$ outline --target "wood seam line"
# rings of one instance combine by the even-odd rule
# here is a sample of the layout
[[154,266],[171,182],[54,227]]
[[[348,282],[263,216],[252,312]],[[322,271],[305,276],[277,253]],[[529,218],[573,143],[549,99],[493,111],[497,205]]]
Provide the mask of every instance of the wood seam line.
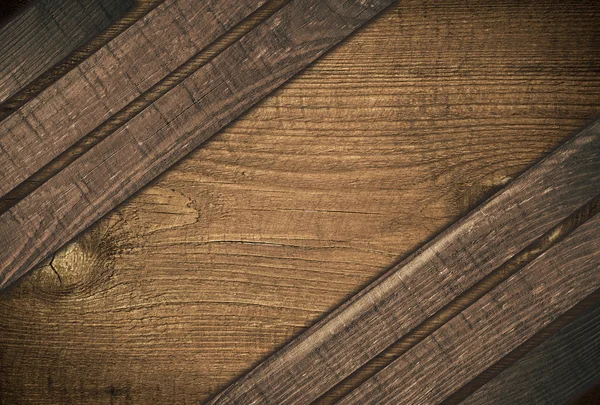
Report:
[[167,0],[80,64],[17,111],[0,123],[0,198],[51,161],[99,125],[131,102],[139,98],[154,85],[264,4],[267,0],[220,1],[202,0]]
[[220,36],[191,58],[155,84],[142,94],[81,138],[66,150],[0,199],[0,215],[77,159],[135,116],[141,111],[157,100],[201,67],[210,62],[213,58],[263,22],[291,0],[269,0],[229,31]]
[[135,6],[131,8],[120,17],[88,41],[79,46],[63,58],[45,69],[41,74],[24,87],[20,84],[20,89],[0,103],[0,121],[4,119],[14,112],[62,77],[87,58],[109,42],[151,11],[164,0],[137,0]]
[[468,382],[475,376],[489,367],[600,287],[600,215],[596,215],[579,227],[563,241],[554,246],[450,321],[340,401],[339,405],[389,403],[439,403]]
[[59,2],[48,0],[38,0],[23,13],[12,20],[0,30],[0,103],[5,101],[31,82],[38,76],[65,57],[75,49],[101,32],[134,4],[132,0],[66,0]]
[[396,342],[323,395],[318,404],[330,404],[338,401],[348,394],[355,388],[366,381],[423,340],[501,283],[517,272],[554,245],[562,240],[578,227],[594,215],[600,212],[600,194],[591,201],[583,206],[502,265],[461,294],[454,300],[427,319]]
[[487,201],[381,277],[232,385],[215,398],[212,403],[234,403],[239,400],[288,404],[312,402],[336,384],[438,311],[471,286],[515,255],[597,195],[600,182],[600,121],[596,121],[560,148],[533,167]]
[[294,0],[198,70],[24,199],[0,217],[0,287],[6,286],[109,211],[301,70],[306,66],[391,4],[393,0]]
[[[493,399],[493,403],[515,404],[546,403],[562,403],[574,397],[600,379],[600,289],[598,289],[500,360],[472,380],[442,402],[442,405],[488,403],[492,402],[481,398]],[[528,387],[518,387],[526,383]],[[535,376],[534,382],[530,379]]]

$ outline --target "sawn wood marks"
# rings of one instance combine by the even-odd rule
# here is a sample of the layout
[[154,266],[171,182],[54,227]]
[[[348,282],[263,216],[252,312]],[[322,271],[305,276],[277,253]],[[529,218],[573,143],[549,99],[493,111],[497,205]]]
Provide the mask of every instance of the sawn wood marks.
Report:
[[32,3],[28,9],[0,28],[0,104],[5,101],[19,90],[78,47],[99,33],[120,16],[133,4],[133,0],[65,0],[61,1],[39,0]]
[[493,364],[588,295],[600,287],[600,216],[596,215],[577,229],[562,242],[556,245],[464,311],[426,339],[362,385],[341,401],[340,405],[394,403],[439,403],[478,374]]
[[313,401],[451,301],[461,293],[526,247],[585,203],[597,196],[600,183],[600,120],[563,146],[403,262],[395,267],[295,340],[268,359],[216,397],[213,403],[234,403],[241,400],[274,403],[303,403]]
[[220,1],[167,0],[96,52],[51,86],[0,123],[0,196],[4,195],[60,154],[88,133],[142,94],[195,54],[204,48],[266,2],[265,0]]
[[365,2],[355,1],[325,1],[292,1],[269,19],[190,76],[103,141],[0,217],[0,235],[5,241],[0,258],[2,269],[0,287],[14,280],[98,219],[246,110],[390,4],[387,0]]

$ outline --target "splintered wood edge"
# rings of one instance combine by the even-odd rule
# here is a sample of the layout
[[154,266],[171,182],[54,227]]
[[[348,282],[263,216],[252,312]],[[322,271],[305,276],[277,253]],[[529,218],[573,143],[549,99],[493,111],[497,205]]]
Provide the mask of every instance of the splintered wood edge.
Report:
[[217,396],[212,403],[234,403],[242,399],[287,404],[313,401],[443,307],[472,285],[500,266],[597,195],[600,182],[600,120],[589,127],[421,249],[373,283]]
[[5,195],[117,112],[138,98],[188,60],[264,4],[268,0],[221,1],[167,0],[92,55],[33,99],[0,123],[0,197]]
[[600,216],[596,215],[578,228],[563,241],[553,247],[446,324],[340,401],[340,405],[388,403],[439,403],[480,373],[500,359],[587,296],[600,287],[598,272],[600,265]]

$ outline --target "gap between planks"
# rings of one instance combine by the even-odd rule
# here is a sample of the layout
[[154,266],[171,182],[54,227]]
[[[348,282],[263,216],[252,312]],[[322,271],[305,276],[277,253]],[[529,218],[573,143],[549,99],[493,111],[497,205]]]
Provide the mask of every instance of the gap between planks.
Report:
[[113,133],[6,212],[0,218],[0,233],[5,244],[0,250],[2,269],[0,285],[5,286],[23,274],[123,201],[312,62],[391,4],[391,0],[353,1],[332,0],[326,4],[316,0],[298,0],[287,4],[268,19],[184,80]]
[[207,0],[198,3],[192,0],[167,0],[77,66],[58,81],[0,123],[0,197],[5,195],[45,166],[71,146],[125,107],[130,109],[107,124],[108,130],[99,129],[99,133],[110,132],[123,124],[191,74],[198,65],[192,58],[264,4],[266,0],[223,1],[215,3]]
[[488,274],[495,270],[588,202],[597,197],[600,180],[600,121],[597,121],[491,198],[358,294],[217,396],[212,403],[234,403],[242,398],[249,401],[289,404],[312,402],[438,311]]
[[496,287],[530,263],[553,246],[560,242],[580,226],[600,211],[600,194],[590,201],[514,256],[501,266],[468,289],[454,300],[426,320],[338,384],[320,398],[317,403],[322,405],[336,403],[351,392],[355,388],[375,375],[411,349]]
[[208,63],[223,51],[266,20],[291,0],[270,0],[249,15],[229,31],[218,37],[204,48],[132,101],[80,139],[5,195],[0,198],[0,215],[31,193],[52,177],[72,163],[138,114],[144,109],[156,101],[200,68]]
[[165,0],[136,0],[134,6],[129,8],[124,14],[88,41],[79,46],[63,58],[45,69],[42,73],[28,84],[0,103],[0,121],[5,119],[54,83],[59,80],[66,74],[136,22]]
[[338,403],[342,405],[388,403],[440,403],[538,332],[600,287],[598,271],[600,267],[600,215],[595,215],[572,233],[462,312],[460,317],[455,317],[402,356],[360,386]]
[[555,402],[561,403],[574,398],[600,379],[600,289],[598,289],[504,357],[443,401],[443,405],[489,403],[522,404]]

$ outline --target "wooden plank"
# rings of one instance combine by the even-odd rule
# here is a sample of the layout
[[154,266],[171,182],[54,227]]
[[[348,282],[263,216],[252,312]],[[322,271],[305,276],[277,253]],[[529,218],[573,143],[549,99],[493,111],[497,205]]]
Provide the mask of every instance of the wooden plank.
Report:
[[[347,378],[319,399],[316,403],[320,405],[335,404],[357,387],[372,377],[418,344],[454,317],[457,316],[471,305],[550,248],[562,240],[582,224],[600,212],[600,195],[579,209],[510,259],[501,266],[475,284],[450,303],[420,324]],[[588,300],[600,300],[600,294],[589,297],[555,322],[536,335],[535,339],[531,339],[493,367],[453,395],[449,404],[457,404],[463,399],[493,377],[490,373],[499,369],[498,373],[510,366],[509,361],[514,359],[513,363],[542,341],[565,325],[576,316],[589,308]]]
[[487,404],[503,404],[564,403],[591,386],[600,379],[600,305],[566,326],[507,369],[478,389],[461,403],[466,405]]
[[1,258],[2,268],[0,287],[4,287],[98,219],[284,82],[390,4],[388,0],[378,0],[364,4],[360,2],[323,3],[312,1],[297,1],[287,5],[273,16],[189,77],[75,162],[0,217],[0,234],[4,240]]
[[174,70],[265,3],[265,0],[222,1],[167,0],[96,52],[51,86],[0,123],[0,196],[4,195],[33,174],[114,114],[136,99],[166,77]]
[[439,403],[537,332],[600,287],[600,216],[596,215],[577,229],[563,241],[556,245],[475,303],[412,349],[340,401],[340,405],[390,403]]
[[241,398],[280,403],[311,402],[449,302],[455,297],[510,258],[597,194],[600,181],[600,120],[569,142],[424,247],[355,296],[304,334],[249,373],[218,396],[213,403],[234,403]]
[[0,293],[0,397],[3,403],[90,404],[126,402],[146,404],[203,403],[382,274],[385,270],[471,210],[482,200],[560,145],[593,118],[600,103],[600,77],[594,73],[600,48],[594,48],[600,27],[594,23],[598,3],[563,4],[552,0],[531,3],[500,1],[492,7],[484,0],[437,2],[407,1],[396,5],[207,142],[62,249],[43,266]]
[[62,59],[79,46],[91,39],[124,13],[133,5],[133,0],[66,0],[62,1],[40,0],[0,29],[0,104]]

